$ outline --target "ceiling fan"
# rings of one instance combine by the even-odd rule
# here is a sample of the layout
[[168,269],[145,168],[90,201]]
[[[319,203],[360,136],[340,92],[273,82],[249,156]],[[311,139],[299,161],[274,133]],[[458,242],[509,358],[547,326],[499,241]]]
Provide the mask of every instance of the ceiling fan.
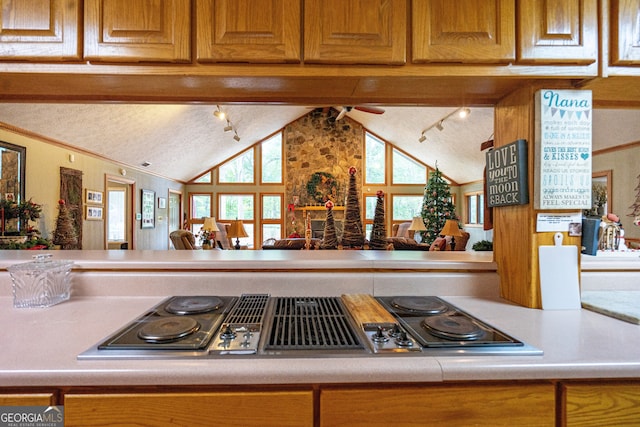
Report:
[[361,111],[366,113],[377,114],[382,114],[386,111],[383,109],[378,107],[370,106],[359,105],[357,106],[339,106],[333,107],[340,113],[336,116],[335,120],[337,121],[342,119],[349,111],[356,110]]

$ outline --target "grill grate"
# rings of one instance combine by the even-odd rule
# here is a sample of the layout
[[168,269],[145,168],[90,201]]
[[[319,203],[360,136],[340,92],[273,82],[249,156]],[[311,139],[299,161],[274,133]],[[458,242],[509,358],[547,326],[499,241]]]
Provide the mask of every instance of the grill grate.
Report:
[[344,307],[338,297],[282,297],[275,299],[273,320],[266,349],[277,350],[289,350],[293,349],[302,350],[311,349],[315,350],[336,349],[359,349],[363,347],[346,316]]
[[269,299],[269,294],[249,294],[247,295],[242,295],[238,303],[231,311],[224,323],[231,324],[262,324],[267,303]]

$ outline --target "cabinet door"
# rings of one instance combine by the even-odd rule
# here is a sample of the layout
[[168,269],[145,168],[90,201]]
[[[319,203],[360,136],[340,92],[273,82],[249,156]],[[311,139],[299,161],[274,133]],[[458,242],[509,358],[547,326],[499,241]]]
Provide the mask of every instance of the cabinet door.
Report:
[[598,48],[597,0],[520,0],[518,11],[518,62],[522,63],[571,64],[589,64],[595,62],[597,58]]
[[84,53],[85,59],[99,61],[141,62],[145,61],[164,62],[190,62],[190,0],[153,0],[141,1],[119,0],[85,0],[85,42]]
[[300,0],[198,0],[197,5],[197,54],[199,62],[242,62],[265,63],[300,62],[301,34]]
[[638,425],[640,418],[640,383],[636,382],[616,383],[599,382],[579,384],[563,384],[563,393],[566,404],[566,426],[623,426]]
[[354,64],[404,64],[406,60],[406,0],[306,0],[304,15],[304,61],[311,63]]
[[77,0],[44,0],[40,1],[24,0],[2,0],[0,31],[0,59],[37,61],[48,60],[78,60],[80,56],[80,38],[78,32],[80,17],[80,9]]
[[640,65],[640,3],[636,0],[611,0],[610,18],[611,38],[611,57],[610,61],[611,65]]
[[65,413],[65,426],[80,426],[84,427],[114,425],[165,425],[218,426],[227,425],[273,427],[298,426],[313,426],[313,390],[296,391],[169,393],[88,394],[67,394],[64,399]]
[[499,63],[512,62],[515,58],[515,0],[488,0],[484,1],[468,0],[457,0],[453,2],[446,0],[413,0],[412,4],[413,62]]
[[51,393],[26,393],[24,394],[0,394],[0,406],[50,406],[55,404],[55,396]]
[[320,426],[365,426],[365,427],[432,425],[453,427],[458,426],[551,426],[555,425],[555,389],[553,384],[542,383],[528,384],[465,385],[439,385],[419,387],[411,387],[355,389],[322,389],[320,396]]

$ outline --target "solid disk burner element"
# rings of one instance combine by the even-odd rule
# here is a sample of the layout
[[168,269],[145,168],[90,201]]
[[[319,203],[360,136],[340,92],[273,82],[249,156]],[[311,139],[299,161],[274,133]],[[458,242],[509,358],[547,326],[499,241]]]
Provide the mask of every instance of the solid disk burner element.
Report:
[[144,325],[138,332],[138,337],[148,342],[159,343],[177,340],[193,333],[200,329],[200,324],[194,319],[187,317],[167,317],[150,322]]
[[166,311],[173,314],[182,315],[196,314],[209,312],[218,309],[223,305],[223,301],[219,298],[215,296],[187,296],[185,297],[175,297],[165,308]]
[[444,339],[461,340],[465,341],[470,340],[476,340],[484,335],[484,330],[471,320],[462,316],[448,316],[444,315],[442,316],[427,317],[422,321],[422,325],[433,335]]
[[426,297],[396,297],[391,301],[391,305],[396,308],[406,311],[427,315],[431,315],[444,313],[447,309],[447,305],[437,298],[425,296]]

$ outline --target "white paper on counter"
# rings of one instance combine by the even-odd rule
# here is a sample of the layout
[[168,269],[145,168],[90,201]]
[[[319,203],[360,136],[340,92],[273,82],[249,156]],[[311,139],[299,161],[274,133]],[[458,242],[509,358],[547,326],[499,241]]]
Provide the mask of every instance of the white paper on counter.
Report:
[[582,220],[582,216],[581,212],[577,212],[573,213],[538,213],[537,215],[536,232],[568,232],[571,223],[576,223],[581,224]]

